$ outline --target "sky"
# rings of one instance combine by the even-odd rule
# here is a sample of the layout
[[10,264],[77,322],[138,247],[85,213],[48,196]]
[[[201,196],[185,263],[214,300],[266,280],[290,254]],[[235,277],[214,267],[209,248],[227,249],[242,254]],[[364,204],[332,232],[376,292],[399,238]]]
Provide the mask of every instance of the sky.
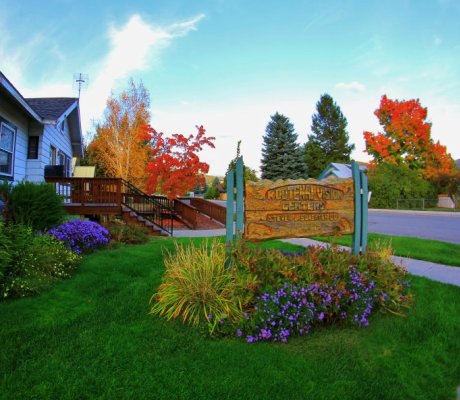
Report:
[[358,161],[368,161],[362,132],[382,130],[374,114],[384,93],[391,99],[418,99],[428,110],[428,118],[432,123],[432,138],[445,146],[456,160],[460,157],[460,0],[331,0],[326,2],[307,0],[252,0],[132,0],[128,1],[82,0],[0,0],[0,69],[25,97],[77,97],[73,82],[74,73],[88,74],[89,80],[80,100],[82,125],[85,138],[90,139],[96,122],[102,120],[107,98],[127,88],[129,79],[143,82],[151,97],[152,127],[167,134],[196,132],[195,125],[203,125],[210,136],[216,137],[216,149],[206,149],[201,154],[202,160],[210,164],[210,174],[223,175],[236,152],[237,141],[242,140],[241,149],[246,165],[259,171],[263,138],[270,116],[278,112],[288,117],[293,124],[300,144],[305,143],[311,131],[311,121],[321,94],[328,93],[333,97],[347,119],[350,142],[357,146],[351,156]]

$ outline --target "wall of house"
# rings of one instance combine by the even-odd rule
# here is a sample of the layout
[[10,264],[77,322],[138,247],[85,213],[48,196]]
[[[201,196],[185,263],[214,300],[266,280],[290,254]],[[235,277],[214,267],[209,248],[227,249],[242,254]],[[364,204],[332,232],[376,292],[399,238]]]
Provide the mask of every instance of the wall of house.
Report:
[[[0,117],[1,117],[16,128],[13,176],[12,180],[18,182],[25,179],[26,173],[27,144],[28,142],[28,130],[29,118],[21,112],[4,98],[0,94]],[[7,177],[0,174],[0,179],[5,178],[10,179]]]
[[58,152],[61,152],[71,159],[73,155],[72,150],[68,122],[66,118],[63,125],[63,129],[61,129],[61,125],[46,124],[44,129],[43,138],[41,142],[40,155],[41,160],[44,162],[44,165],[50,165],[50,147],[52,146],[56,148]]
[[26,164],[26,175],[25,179],[32,182],[42,182],[44,179],[44,167],[46,164],[43,158],[43,124],[36,122],[31,122],[29,125],[29,136],[38,136],[39,140],[38,159],[27,159]]

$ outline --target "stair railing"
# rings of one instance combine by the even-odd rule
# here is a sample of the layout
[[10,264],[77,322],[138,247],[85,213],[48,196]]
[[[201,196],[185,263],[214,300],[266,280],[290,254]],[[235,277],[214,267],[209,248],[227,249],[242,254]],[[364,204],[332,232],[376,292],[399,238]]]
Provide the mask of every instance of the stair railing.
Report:
[[167,199],[157,199],[156,197],[148,195],[129,182],[121,178],[121,204],[128,208],[160,228],[172,236],[173,234],[173,224],[174,210],[169,200]]

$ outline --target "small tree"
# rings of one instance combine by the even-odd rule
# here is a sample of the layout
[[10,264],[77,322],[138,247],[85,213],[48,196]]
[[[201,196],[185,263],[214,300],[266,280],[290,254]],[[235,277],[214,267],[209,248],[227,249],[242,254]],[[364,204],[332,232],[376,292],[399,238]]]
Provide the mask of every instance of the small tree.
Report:
[[266,128],[266,134],[263,138],[263,142],[261,166],[262,178],[271,180],[284,179],[294,179],[305,178],[307,174],[306,166],[301,149],[297,142],[297,135],[294,131],[294,127],[287,117],[277,112],[272,117]]
[[305,159],[307,166],[309,176],[313,177],[317,177],[330,162],[347,163],[351,161],[350,155],[355,146],[349,143],[349,138],[347,130],[347,121],[341,111],[340,107],[336,104],[331,96],[327,94],[323,94],[316,105],[317,112],[313,115],[311,128],[312,134],[308,136],[308,140],[305,146]]
[[[223,189],[226,190],[227,186],[227,176],[228,172],[235,169],[236,167],[236,163],[237,159],[241,156],[240,150],[241,140],[237,142],[237,148],[236,157],[230,161],[230,162],[225,175],[223,185]],[[255,182],[259,180],[256,174],[256,171],[243,164],[243,171],[244,181],[253,181]]]
[[142,135],[144,126],[150,122],[150,114],[149,110],[150,102],[149,93],[142,83],[137,84],[131,79],[128,88],[117,97],[113,96],[107,100],[107,106],[105,112],[105,120],[96,127],[96,135],[87,147],[88,158],[97,165],[97,173],[110,177],[120,177],[131,182],[142,189],[144,188],[146,179],[145,170],[149,157],[149,148]]
[[375,134],[371,132],[363,132],[366,144],[366,150],[374,159],[374,164],[388,163],[400,166],[406,166],[412,170],[418,171],[419,175],[431,181],[436,181],[439,176],[449,176],[455,169],[455,164],[451,156],[439,142],[434,143],[431,137],[431,123],[427,122],[427,108],[423,108],[418,100],[405,100],[401,101],[388,99],[385,95],[381,98],[380,106],[374,113],[385,131]]
[[144,126],[143,139],[149,143],[150,149],[150,159],[147,165],[146,170],[147,179],[146,188],[149,193],[159,192],[167,196],[171,199],[179,195],[183,195],[188,191],[194,188],[197,184],[204,184],[204,174],[208,172],[209,168],[208,164],[200,161],[198,154],[204,146],[215,147],[213,143],[215,137],[206,137],[203,126],[197,127],[198,131],[197,135],[190,135],[187,137],[181,134],[175,134],[169,138],[165,138],[163,132],[158,132],[149,126]]
[[217,199],[219,196],[219,191],[218,187],[219,183],[219,178],[217,177],[215,177],[213,181],[211,186],[209,187],[204,195],[204,198],[207,199]]

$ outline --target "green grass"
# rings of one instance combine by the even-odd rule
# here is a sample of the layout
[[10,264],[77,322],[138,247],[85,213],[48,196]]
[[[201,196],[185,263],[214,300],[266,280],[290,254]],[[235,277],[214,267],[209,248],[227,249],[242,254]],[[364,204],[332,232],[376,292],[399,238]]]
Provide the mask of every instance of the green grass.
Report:
[[52,290],[37,297],[0,303],[0,399],[287,399],[453,399],[460,380],[460,342],[458,338],[460,322],[460,288],[413,277],[412,281],[416,302],[405,318],[381,314],[374,315],[368,328],[336,327],[318,330],[306,337],[292,339],[287,345],[263,343],[252,345],[236,339],[211,339],[191,327],[149,315],[149,300],[163,275],[162,250],[173,248],[171,239],[157,239],[145,245],[98,252],[86,257],[74,278],[57,284]]
[[[400,236],[393,236],[381,234],[369,233],[369,247],[372,248],[378,242],[391,243],[395,255],[433,262],[454,266],[460,266],[460,245],[439,241]],[[352,235],[345,235],[341,237],[313,237],[312,239],[340,244],[340,245],[351,246],[352,242]]]

